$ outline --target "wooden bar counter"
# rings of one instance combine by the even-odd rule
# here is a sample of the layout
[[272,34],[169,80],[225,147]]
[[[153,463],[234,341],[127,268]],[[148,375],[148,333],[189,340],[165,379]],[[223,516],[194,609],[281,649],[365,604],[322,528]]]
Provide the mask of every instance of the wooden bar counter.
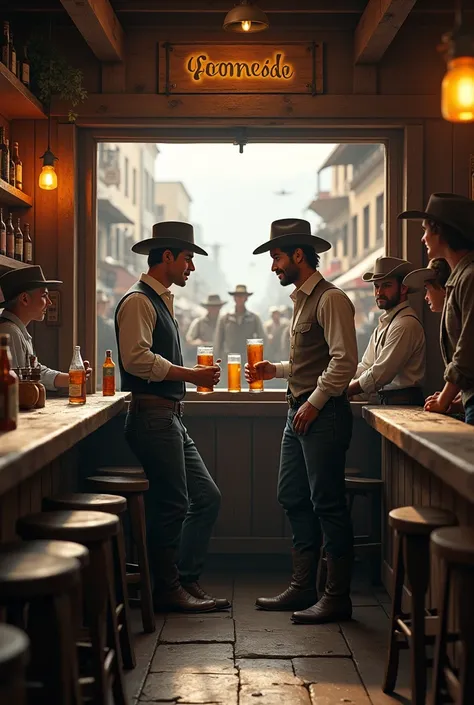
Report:
[[106,424],[114,417],[124,411],[129,394],[119,392],[113,397],[104,397],[100,394],[88,395],[86,405],[70,406],[66,398],[48,399],[44,408],[20,413],[18,427],[15,431],[0,434],[0,542],[15,539],[15,522],[18,517],[27,513],[41,510],[41,501],[44,496],[54,493],[76,489],[79,466],[83,462],[87,462],[87,458],[81,457],[81,442]]

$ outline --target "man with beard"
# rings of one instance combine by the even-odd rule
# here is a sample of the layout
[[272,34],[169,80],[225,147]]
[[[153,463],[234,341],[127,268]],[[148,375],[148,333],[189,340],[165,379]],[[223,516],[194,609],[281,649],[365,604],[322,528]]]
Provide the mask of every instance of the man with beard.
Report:
[[407,300],[409,289],[403,282],[404,277],[414,269],[411,263],[405,260],[392,257],[381,257],[376,260],[374,270],[363,275],[364,281],[373,282],[376,302],[379,309],[386,311],[381,316],[377,327],[373,333],[356,373],[348,388],[349,398],[388,405],[399,405],[422,406],[424,402],[421,386],[425,373],[425,362],[426,349],[425,336],[421,322]]
[[[289,587],[278,596],[257,598],[257,608],[268,610],[297,610],[292,617],[294,623],[319,623],[350,619],[352,612],[350,589],[353,554],[352,528],[345,497],[344,469],[346,452],[352,435],[352,415],[345,391],[357,367],[357,352],[353,306],[346,294],[324,279],[317,269],[319,262],[318,254],[332,247],[327,241],[312,235],[309,222],[295,218],[279,220],[272,222],[270,240],[256,249],[254,255],[269,251],[272,259],[272,270],[278,277],[282,286],[294,285],[295,289],[290,296],[294,305],[291,329],[289,360],[285,362],[259,362],[251,369],[247,363],[245,370],[246,380],[284,378],[288,380],[288,417],[282,440],[278,486],[278,500],[285,510],[291,524],[293,537],[293,575]],[[317,563],[323,535],[327,555],[328,577],[324,595],[317,602],[316,585]]]

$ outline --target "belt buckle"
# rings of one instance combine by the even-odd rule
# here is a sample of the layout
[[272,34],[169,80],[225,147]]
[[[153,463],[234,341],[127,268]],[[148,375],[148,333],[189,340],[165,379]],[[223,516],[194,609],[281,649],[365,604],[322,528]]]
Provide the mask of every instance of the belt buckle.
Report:
[[180,417],[182,417],[184,414],[184,402],[180,401],[179,403],[178,401],[178,407],[177,412]]
[[287,402],[290,409],[294,408],[295,404],[295,400],[293,396],[291,395],[287,395]]

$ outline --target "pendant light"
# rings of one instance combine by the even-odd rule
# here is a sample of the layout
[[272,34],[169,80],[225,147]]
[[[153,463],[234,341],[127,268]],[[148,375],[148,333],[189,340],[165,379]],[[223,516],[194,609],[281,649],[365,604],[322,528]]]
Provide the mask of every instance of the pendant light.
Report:
[[264,12],[249,0],[240,0],[239,4],[230,10],[225,17],[223,25],[224,30],[240,33],[254,33],[266,30],[269,26],[269,20]]
[[443,46],[446,50],[448,69],[443,79],[441,106],[443,118],[448,121],[458,123],[474,122],[474,32],[468,30],[462,13],[462,0],[457,0],[454,30],[443,37]]
[[[51,136],[51,85],[48,100],[48,144],[47,149],[40,158],[43,160],[43,165],[38,182],[40,188],[44,190],[53,190],[57,188],[57,175],[55,169],[55,163],[58,159],[52,151],[50,146]],[[49,72],[51,78],[52,64],[52,24],[50,19],[49,34],[49,47],[50,51]]]

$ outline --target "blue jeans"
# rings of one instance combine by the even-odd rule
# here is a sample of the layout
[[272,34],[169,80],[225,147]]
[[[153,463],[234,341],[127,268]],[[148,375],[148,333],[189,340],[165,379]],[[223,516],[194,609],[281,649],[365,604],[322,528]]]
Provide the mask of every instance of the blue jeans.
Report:
[[178,568],[183,582],[191,582],[198,579],[202,570],[212,530],[219,512],[221,496],[219,491],[179,416],[167,407],[128,413],[125,424],[125,435],[128,443],[142,465],[149,482],[149,489],[145,494],[148,546],[155,585],[159,580],[159,566],[154,567],[153,554],[161,549],[175,549],[179,555]]
[[467,424],[474,425],[474,398],[471,398],[468,402],[465,407],[465,419],[464,419]]
[[345,458],[352,434],[352,413],[346,396],[329,399],[305,436],[297,435],[292,428],[297,407],[289,410],[282,441],[278,490],[278,500],[286,512],[292,528],[294,549],[301,551],[310,550],[319,551],[323,538],[326,552],[335,558],[351,555],[353,548],[352,528],[345,495]]

